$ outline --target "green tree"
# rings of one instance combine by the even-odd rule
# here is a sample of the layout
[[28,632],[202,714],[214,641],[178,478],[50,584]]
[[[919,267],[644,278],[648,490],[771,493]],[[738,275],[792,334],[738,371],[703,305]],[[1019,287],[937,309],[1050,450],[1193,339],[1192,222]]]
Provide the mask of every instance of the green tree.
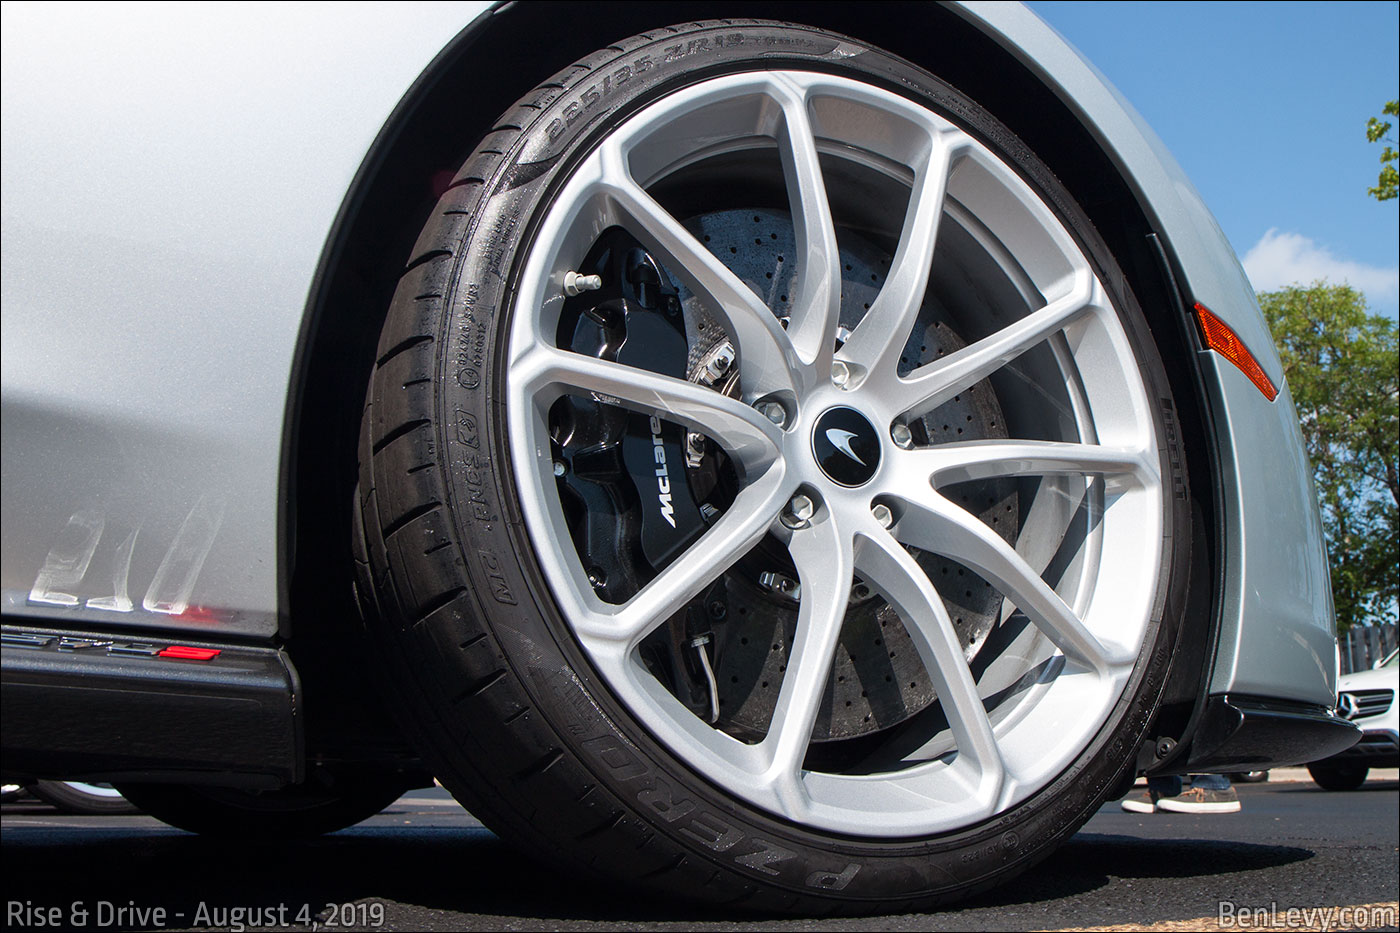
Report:
[[1394,620],[1400,579],[1397,517],[1400,513],[1400,366],[1396,321],[1369,314],[1363,295],[1348,286],[1318,282],[1307,288],[1294,286],[1258,295],[1280,351],[1287,381],[1297,407],[1319,497],[1328,544],[1333,592],[1339,631],[1360,624]]
[[[1397,171],[1397,150],[1391,145],[1395,140],[1386,136],[1392,126],[1391,122],[1374,117],[1370,117],[1367,124],[1367,137],[1370,142],[1384,141],[1380,162],[1382,163],[1377,186],[1368,189],[1368,194],[1383,202],[1397,197],[1397,189],[1400,185],[1400,175]],[[1383,114],[1389,116],[1400,116],[1400,101],[1392,100],[1383,105]]]

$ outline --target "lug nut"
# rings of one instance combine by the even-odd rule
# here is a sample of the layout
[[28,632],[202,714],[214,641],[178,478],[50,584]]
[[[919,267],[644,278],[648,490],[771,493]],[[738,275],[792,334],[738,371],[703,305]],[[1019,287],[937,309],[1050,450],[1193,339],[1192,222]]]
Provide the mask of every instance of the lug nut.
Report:
[[850,370],[847,364],[839,360],[835,360],[832,364],[831,378],[834,385],[843,389],[850,380]]
[[884,528],[889,528],[893,524],[894,518],[892,512],[889,507],[882,503],[877,503],[872,508],[872,514],[876,521]]
[[896,445],[903,449],[910,449],[913,445],[913,437],[910,428],[905,424],[901,422],[896,422],[890,429],[891,438]]
[[815,512],[815,504],[809,496],[799,493],[792,498],[782,516],[782,521],[787,527],[795,529],[806,527]]
[[761,403],[757,406],[759,411],[773,423],[780,427],[785,426],[787,418],[787,413],[784,407],[781,403],[774,401],[767,401]]
[[576,271],[570,270],[565,273],[563,281],[564,291],[567,296],[572,297],[576,296],[583,292],[600,289],[602,285],[602,278],[598,275],[582,275]]

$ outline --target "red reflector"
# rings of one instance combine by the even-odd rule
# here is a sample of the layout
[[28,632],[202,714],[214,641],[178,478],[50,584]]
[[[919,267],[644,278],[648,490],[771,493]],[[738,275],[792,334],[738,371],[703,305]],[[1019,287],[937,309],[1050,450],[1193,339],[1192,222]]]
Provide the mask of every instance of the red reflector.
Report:
[[222,652],[218,649],[211,649],[188,646],[169,646],[159,653],[160,657],[205,661],[213,659]]
[[220,621],[220,616],[215,611],[197,606],[189,606],[184,612],[175,617],[182,621],[199,622],[216,622]]
[[1194,307],[1208,347],[1227,358],[1272,402],[1276,397],[1278,390],[1245,345],[1228,325],[1202,304],[1196,303]]

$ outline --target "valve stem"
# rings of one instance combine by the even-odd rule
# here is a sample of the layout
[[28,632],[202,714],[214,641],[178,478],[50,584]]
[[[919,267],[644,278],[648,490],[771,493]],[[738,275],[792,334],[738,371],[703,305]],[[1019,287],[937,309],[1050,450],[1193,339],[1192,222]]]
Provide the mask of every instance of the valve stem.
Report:
[[563,283],[564,293],[571,298],[586,291],[599,290],[602,286],[602,278],[598,275],[583,275],[573,270],[565,272]]

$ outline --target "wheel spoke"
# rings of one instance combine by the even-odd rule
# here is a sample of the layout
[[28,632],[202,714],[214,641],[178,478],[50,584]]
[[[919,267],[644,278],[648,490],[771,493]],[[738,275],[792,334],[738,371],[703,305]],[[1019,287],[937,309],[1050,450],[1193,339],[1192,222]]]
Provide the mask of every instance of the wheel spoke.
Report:
[[1145,449],[1064,442],[1009,440],[982,440],[941,444],[898,454],[901,488],[909,488],[924,481],[931,481],[935,487],[966,481],[1019,476],[1083,474],[1105,476],[1110,488],[1155,482],[1158,473]]
[[[822,833],[888,839],[941,838],[1044,803],[1057,778],[1096,743],[1132,695],[1134,663],[1155,646],[1152,607],[1178,567],[1161,562],[1165,492],[1153,361],[1103,285],[1120,273],[1091,259],[1098,241],[1063,210],[1060,189],[1027,182],[1027,160],[980,142],[989,127],[946,117],[918,97],[832,73],[789,70],[759,57],[751,67],[688,82],[594,130],[596,143],[565,166],[520,247],[504,369],[506,440],[520,493],[517,506],[546,591],[597,682],[657,748],[740,807]],[[636,550],[642,530],[625,522],[626,504],[571,484],[572,441],[561,454],[550,429],[567,396],[596,402],[567,412],[591,420],[571,437],[610,436],[651,416],[677,427],[700,515],[687,539],[620,595],[607,543],[594,526],[627,525],[617,546]],[[617,236],[646,252],[683,291],[689,379],[569,350],[564,337]],[[991,394],[1013,424],[1042,424],[1014,439],[988,437],[1004,419],[963,421],[958,443],[920,445],[922,416],[975,386],[974,402],[992,377]],[[913,645],[885,648],[844,678],[843,630],[854,600],[897,613]],[[786,621],[787,658],[770,655],[768,595],[749,577],[760,552],[786,545],[801,592]],[[1022,512],[982,520],[950,501],[964,483],[1024,486]],[[854,727],[865,714],[843,690],[866,691],[871,715],[856,740],[813,744],[814,727],[836,695]],[[724,653],[697,658],[689,637],[701,607],[730,619]],[[920,339],[935,310],[952,346],[910,372],[899,360]],[[936,554],[981,580],[965,613],[928,559]],[[762,205],[789,210],[792,235],[767,231]],[[862,320],[842,319],[843,301],[870,303]],[[972,661],[964,621],[986,635]],[[879,461],[865,456],[872,427],[879,441]],[[595,302],[616,297],[604,281]],[[649,343],[636,328],[632,352]]]
[[778,94],[783,113],[782,127],[778,139],[795,232],[797,252],[801,265],[788,335],[799,355],[818,366],[818,378],[828,379],[841,308],[841,275],[838,245],[804,92],[792,85],[792,94],[782,93],[789,82],[782,86]]
[[536,345],[512,365],[528,393],[546,406],[570,390],[593,393],[605,400],[653,416],[676,422],[706,434],[722,446],[739,464],[746,474],[761,472],[779,458],[780,430],[753,408],[696,383],[589,356]]
[[742,490],[726,513],[702,536],[631,599],[620,606],[609,606],[591,598],[582,598],[572,614],[574,626],[580,637],[596,646],[611,645],[616,650],[628,651],[717,579],[764,537],[790,495],[781,461],[773,465],[758,481]]
[[608,146],[604,151],[603,189],[617,214],[617,222],[635,236],[715,314],[724,321],[735,338],[745,395],[749,400],[775,392],[794,391],[793,373],[799,365],[792,343],[777,318],[758,295],[743,282],[676,219],[630,177],[620,154]]
[[839,533],[831,513],[808,528],[794,532],[789,547],[799,578],[801,593],[795,636],[769,730],[763,745],[769,766],[767,778],[775,784],[775,790],[795,807],[797,803],[790,795],[801,795],[798,781],[819,708],[825,696],[853,580],[851,539]]
[[921,309],[927,288],[945,199],[949,172],[956,157],[968,141],[962,134],[929,128],[929,145],[923,162],[916,167],[914,183],[890,273],[875,300],[838,355],[866,378],[890,379],[894,377],[897,362]]
[[1136,654],[1122,647],[1105,643],[1088,630],[1070,607],[1004,539],[973,515],[930,490],[929,494],[905,498],[906,510],[894,528],[897,537],[907,544],[959,561],[981,575],[1007,597],[1069,657],[1101,674],[1133,661]]
[[976,764],[980,794],[984,800],[995,801],[1006,772],[992,728],[957,634],[944,603],[920,566],[894,537],[880,529],[857,539],[855,561],[856,571],[896,610],[915,644],[952,729],[960,757],[965,755]]
[[1068,293],[995,333],[916,369],[901,381],[901,402],[905,415],[921,414],[942,405],[1027,351],[1066,327],[1099,305],[1101,293],[1096,281],[1086,272],[1077,276]]

